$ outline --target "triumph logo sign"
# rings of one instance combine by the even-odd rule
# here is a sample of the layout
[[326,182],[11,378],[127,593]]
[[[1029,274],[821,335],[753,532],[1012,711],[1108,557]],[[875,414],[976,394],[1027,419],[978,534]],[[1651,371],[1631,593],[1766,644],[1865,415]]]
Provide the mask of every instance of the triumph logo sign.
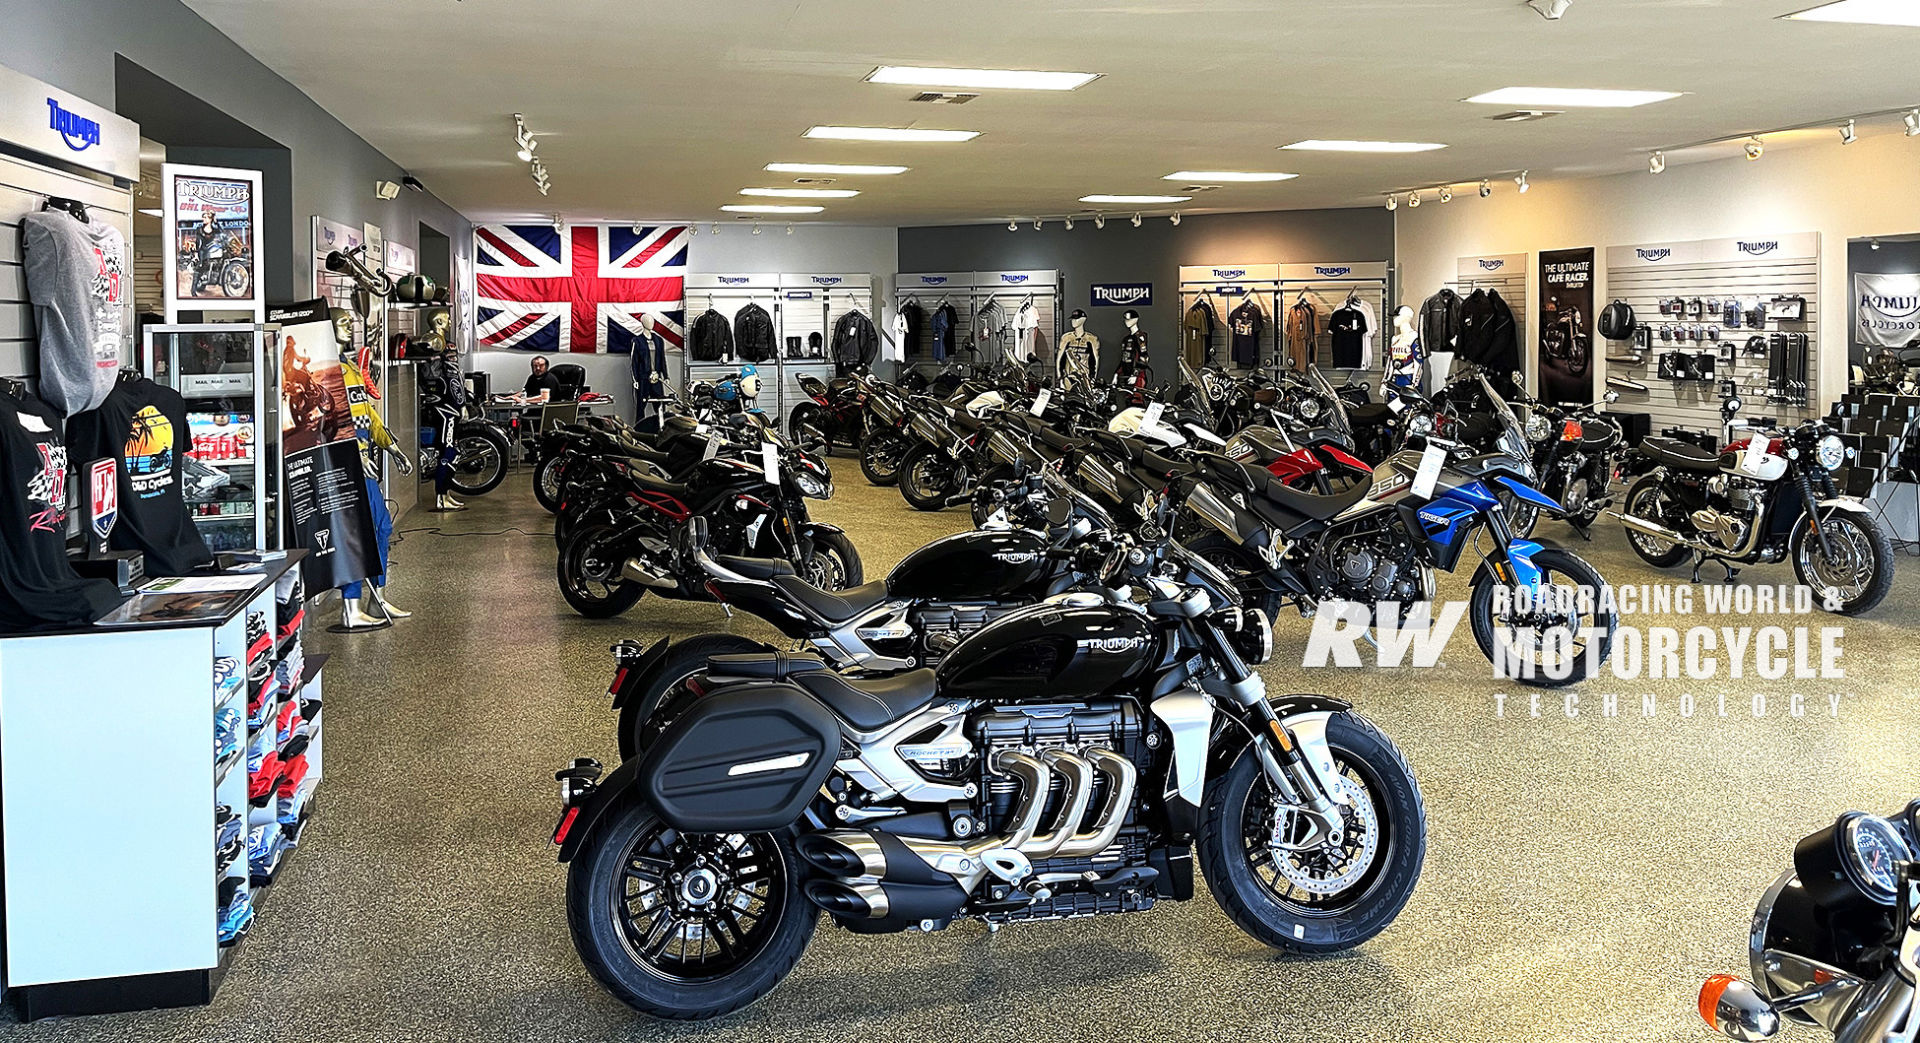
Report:
[[739,285],[747,283],[751,280],[746,277],[734,277],[720,276],[719,281],[725,285]]
[[1094,306],[1151,306],[1153,302],[1152,283],[1110,283],[1108,284],[1093,284],[1091,288],[1092,297],[1091,301]]
[[1352,269],[1348,266],[1336,266],[1330,267],[1314,266],[1313,270],[1318,277],[1333,278],[1343,277],[1351,273]]
[[1503,267],[1505,263],[1504,259],[1481,259],[1478,262],[1480,268],[1487,271],[1496,271]]
[[923,285],[940,285],[945,284],[948,280],[946,276],[928,276],[924,275],[919,277]]
[[101,143],[101,128],[98,122],[62,108],[55,99],[50,98],[46,100],[50,113],[50,128],[59,133],[68,147],[78,153]]
[[1245,269],[1219,269],[1215,268],[1213,272],[1214,277],[1225,279],[1236,279],[1245,275]]
[[1863,344],[1875,347],[1902,348],[1920,333],[1920,274],[1894,273],[1856,273],[1853,277],[1853,299],[1855,303],[1855,338]]
[[1735,244],[1742,252],[1752,255],[1762,255],[1773,252],[1779,248],[1780,242],[1776,241],[1753,242],[1739,241]]
[[1872,294],[1864,294],[1860,299],[1860,308],[1864,311],[1871,311],[1884,318],[1897,319],[1910,317],[1920,311],[1920,296],[1911,295],[1899,296],[1887,296]]
[[1672,250],[1668,248],[1647,249],[1643,248],[1636,248],[1635,253],[1642,260],[1650,262],[1656,262],[1668,259],[1672,254]]
[[1083,638],[1076,642],[1077,648],[1112,653],[1131,653],[1145,647],[1148,642],[1145,637],[1133,636],[1129,637]]
[[1016,285],[1028,282],[1029,276],[1022,274],[1006,274],[1002,273],[1000,277],[1003,282]]
[[844,280],[840,277],[836,276],[813,276],[812,278],[815,283],[824,286],[838,285]]

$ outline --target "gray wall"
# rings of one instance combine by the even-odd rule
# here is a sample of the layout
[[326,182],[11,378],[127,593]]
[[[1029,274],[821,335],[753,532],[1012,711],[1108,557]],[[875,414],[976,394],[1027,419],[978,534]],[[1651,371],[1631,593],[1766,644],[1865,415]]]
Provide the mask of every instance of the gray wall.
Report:
[[1027,222],[1011,233],[1004,224],[902,228],[899,232],[899,273],[1059,269],[1067,282],[1062,316],[1077,307],[1088,311],[1089,329],[1101,339],[1104,365],[1110,369],[1121,333],[1124,307],[1090,307],[1092,283],[1152,282],[1154,305],[1140,309],[1156,373],[1174,373],[1180,315],[1177,269],[1183,265],[1381,261],[1393,258],[1394,216],[1382,208],[1188,216],[1177,227],[1164,217],[1148,219],[1136,230],[1127,219],[1110,217],[1104,230],[1083,219],[1069,232],[1056,219],[1036,233]]
[[460,241],[470,238],[469,223],[431,194],[405,192],[390,202],[374,198],[376,180],[399,180],[404,171],[300,92],[176,0],[0,0],[0,63],[117,110],[115,53],[216,107],[292,152],[292,243],[265,243],[268,253],[286,250],[293,291],[303,295],[311,286],[311,217],[316,214],[350,224],[375,223],[394,240],[417,247],[416,226],[423,221]]

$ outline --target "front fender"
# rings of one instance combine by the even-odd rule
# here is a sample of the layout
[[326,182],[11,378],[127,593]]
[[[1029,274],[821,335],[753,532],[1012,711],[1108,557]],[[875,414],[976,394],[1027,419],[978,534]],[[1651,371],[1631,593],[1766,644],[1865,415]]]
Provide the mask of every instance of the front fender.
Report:
[[799,527],[810,536],[826,533],[845,535],[845,530],[838,526],[826,523],[809,521]]
[[1817,504],[1818,508],[1844,510],[1860,514],[1872,514],[1869,509],[1861,499],[1855,497],[1843,496],[1819,500]]
[[[1325,717],[1335,713],[1351,711],[1352,703],[1333,697],[1308,693],[1294,693],[1267,697],[1276,715],[1291,731],[1296,728],[1297,720],[1318,715],[1321,722],[1320,733],[1323,737]],[[1251,739],[1250,733],[1243,727],[1217,728],[1208,757],[1207,779],[1218,778],[1225,772]]]
[[628,800],[643,800],[644,796],[637,789],[640,772],[640,760],[634,759],[623,762],[598,783],[594,790],[579,807],[579,812],[559,848],[557,860],[562,863],[570,862],[608,813]]
[[[1541,570],[1532,563],[1532,557],[1543,550],[1558,545],[1550,541],[1516,540],[1509,542],[1505,552],[1506,561],[1511,565],[1517,582],[1531,589],[1538,587],[1541,577]],[[1483,582],[1490,582],[1497,578],[1493,571],[1494,555],[1490,555],[1481,562],[1472,577],[1471,584],[1476,587]]]

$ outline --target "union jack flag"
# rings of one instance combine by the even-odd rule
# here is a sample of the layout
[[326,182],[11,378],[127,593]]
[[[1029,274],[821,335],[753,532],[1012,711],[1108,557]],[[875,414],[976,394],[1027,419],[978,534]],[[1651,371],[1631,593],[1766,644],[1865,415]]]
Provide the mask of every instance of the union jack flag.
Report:
[[488,225],[476,227],[477,336],[481,347],[540,351],[630,353],[641,334],[657,331],[670,349],[684,344],[684,287],[690,231],[686,226],[574,226],[558,232],[550,225]]

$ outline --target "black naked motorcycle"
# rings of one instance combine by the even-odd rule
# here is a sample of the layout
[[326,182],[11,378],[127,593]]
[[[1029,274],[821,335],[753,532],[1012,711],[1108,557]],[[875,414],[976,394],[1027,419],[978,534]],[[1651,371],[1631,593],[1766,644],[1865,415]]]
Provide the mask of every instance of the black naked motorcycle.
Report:
[[[1720,564],[1731,581],[1742,564],[1776,562],[1791,557],[1798,581],[1818,595],[1824,608],[1845,615],[1863,614],[1881,602],[1891,589],[1894,567],[1890,539],[1860,498],[1839,495],[1831,473],[1847,461],[1849,449],[1825,424],[1812,419],[1790,428],[1776,429],[1770,417],[1747,424],[1748,436],[1731,441],[1718,453],[1675,438],[1644,438],[1637,451],[1648,469],[1627,489],[1619,516],[1635,554],[1656,567],[1671,567],[1693,557],[1693,582],[1699,582],[1700,567],[1710,560]],[[1722,416],[1730,431],[1741,404],[1736,396],[1723,401]]]
[[1754,914],[1749,939],[1750,980],[1723,974],[1708,978],[1699,993],[1698,1010],[1709,1027],[1744,1043],[1772,1038],[1785,1021],[1822,1028],[1839,1043],[1909,1043],[1920,1038],[1920,1004],[1915,997],[1920,978],[1920,799],[1889,819],[1858,811],[1845,812],[1832,824],[1798,841],[1791,864],[1764,893]]
[[828,456],[837,447],[858,448],[866,435],[867,382],[858,374],[834,378],[830,383],[808,373],[797,377],[799,386],[808,399],[796,405],[788,416],[788,432],[791,440],[800,444],[818,444]]
[[[1600,404],[1557,406],[1530,402],[1525,428],[1541,490],[1562,505],[1566,520],[1585,538],[1591,541],[1591,525],[1612,502],[1609,490],[1626,449],[1620,427],[1600,413]],[[1609,390],[1603,400],[1607,405],[1617,400],[1619,393]]]
[[[779,984],[809,945],[821,912],[856,934],[939,930],[964,917],[994,924],[1135,911],[1193,896],[1195,854],[1212,896],[1239,927],[1274,949],[1311,955],[1352,949],[1388,927],[1409,900],[1425,858],[1425,815],[1420,788],[1399,749],[1346,703],[1318,695],[1269,696],[1255,665],[1271,652],[1270,635],[1247,624],[1224,580],[1142,578],[1143,600],[1115,602],[1091,593],[1015,611],[973,633],[934,668],[866,680],[832,670],[822,658],[779,655],[719,656],[697,681],[702,693],[638,756],[607,775],[589,759],[559,772],[563,809],[552,838],[568,868],[567,908],[574,944],[588,970],[615,996],[649,1015],[712,1019],[749,1005]],[[1104,585],[1118,585],[1124,557],[1103,574]]]

